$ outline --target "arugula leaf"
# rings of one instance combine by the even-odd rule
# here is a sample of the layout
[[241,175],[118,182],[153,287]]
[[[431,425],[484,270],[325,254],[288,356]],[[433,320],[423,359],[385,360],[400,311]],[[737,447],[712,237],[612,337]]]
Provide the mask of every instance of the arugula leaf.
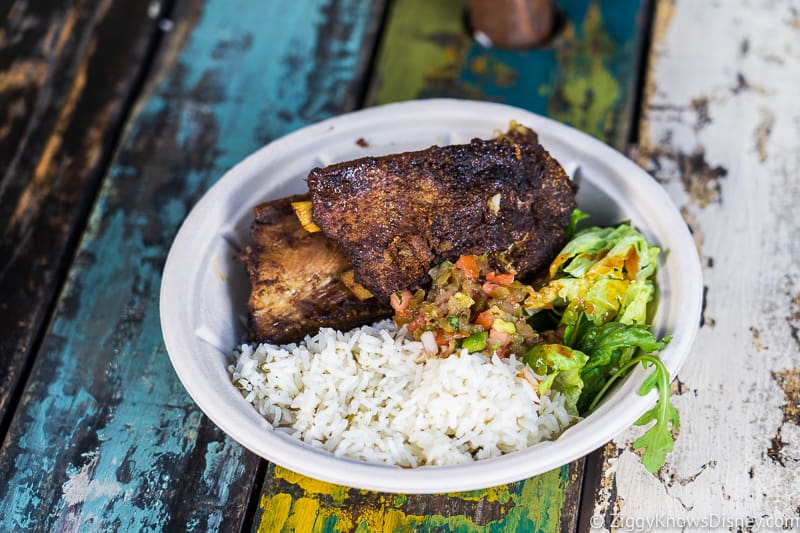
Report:
[[647,379],[639,389],[639,394],[643,396],[655,388],[659,395],[656,405],[645,413],[634,423],[638,426],[643,426],[653,421],[656,421],[647,431],[634,441],[633,445],[635,449],[644,448],[642,463],[651,473],[655,473],[665,462],[666,454],[673,450],[674,443],[671,430],[678,430],[680,424],[678,412],[670,402],[669,373],[660,359],[652,358],[651,363],[655,365],[655,369],[651,377],[655,376],[655,379]]
[[633,445],[635,449],[643,448],[642,462],[648,471],[655,473],[665,462],[666,454],[673,450],[674,442],[672,436],[672,430],[677,430],[680,424],[678,412],[670,401],[670,380],[669,371],[660,359],[654,356],[643,354],[631,359],[610,377],[590,405],[589,409],[592,410],[612,384],[621,376],[625,375],[630,368],[639,363],[648,363],[655,367],[653,372],[643,383],[638,392],[642,397],[655,389],[658,393],[658,399],[654,407],[647,411],[634,423],[638,426],[643,426],[651,422],[656,421],[647,431],[634,441]]
[[577,319],[570,336],[565,332],[565,344],[582,352],[589,356],[587,363],[581,370],[581,378],[585,384],[577,405],[579,412],[586,414],[590,403],[616,369],[625,364],[638,349],[645,353],[651,353],[665,348],[671,337],[666,337],[659,342],[647,327],[616,322],[609,322],[596,327],[589,318],[584,316]]

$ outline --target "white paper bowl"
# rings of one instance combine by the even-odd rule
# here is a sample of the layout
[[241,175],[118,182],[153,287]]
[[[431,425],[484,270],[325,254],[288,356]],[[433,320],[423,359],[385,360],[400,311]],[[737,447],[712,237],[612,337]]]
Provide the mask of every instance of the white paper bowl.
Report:
[[[606,145],[576,130],[521,109],[493,103],[440,99],[392,104],[343,115],[299,130],[262,148],[231,169],[202,198],[187,217],[175,239],[165,265],[160,296],[162,331],[170,359],[182,383],[200,408],[219,427],[252,452],[289,469],[320,480],[360,488],[390,492],[423,493],[469,490],[517,481],[559,467],[598,448],[631,425],[655,400],[655,393],[641,398],[636,392],[646,373],[639,367],[593,414],[564,432],[557,440],[541,443],[523,451],[466,465],[407,469],[337,458],[273,430],[231,383],[227,369],[233,348],[244,339],[248,284],[244,268],[235,257],[247,242],[253,207],[261,201],[306,191],[304,179],[311,168],[358,157],[465,142],[475,137],[486,138],[506,128],[512,119],[532,128],[540,135],[540,142],[565,166],[577,163],[582,168],[578,206],[592,215],[591,224],[613,224],[628,219],[666,252],[657,273],[660,299],[653,326],[659,336],[671,334],[674,339],[660,355],[674,377],[689,353],[700,319],[702,291],[701,270],[694,243],[682,218],[662,188],[639,167]],[[369,146],[361,147],[356,141],[363,138]]]

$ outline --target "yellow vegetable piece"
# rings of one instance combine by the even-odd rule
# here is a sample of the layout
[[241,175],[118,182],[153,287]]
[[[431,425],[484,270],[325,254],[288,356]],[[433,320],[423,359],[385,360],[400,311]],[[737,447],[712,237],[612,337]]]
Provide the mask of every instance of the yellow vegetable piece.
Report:
[[312,203],[309,201],[302,201],[298,202],[292,202],[291,204],[296,216],[304,229],[310,233],[320,232],[321,228],[314,223],[312,217]]
[[505,321],[501,319],[495,319],[492,324],[492,329],[503,332],[511,334],[516,333],[516,329],[515,325],[511,322]]

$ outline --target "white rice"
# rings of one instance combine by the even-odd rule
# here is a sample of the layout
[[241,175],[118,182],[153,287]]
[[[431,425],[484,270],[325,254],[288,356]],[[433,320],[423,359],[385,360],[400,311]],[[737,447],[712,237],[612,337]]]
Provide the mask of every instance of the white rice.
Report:
[[506,359],[462,350],[446,358],[427,358],[420,343],[409,340],[388,320],[371,327],[367,326],[346,332],[324,329],[301,343],[282,346],[266,344],[240,346],[229,369],[234,383],[276,430],[286,432],[306,443],[349,458],[408,467],[455,464],[493,457],[523,449],[539,441],[553,438],[572,422],[560,394],[538,397],[532,384],[521,376],[525,365],[512,357]]

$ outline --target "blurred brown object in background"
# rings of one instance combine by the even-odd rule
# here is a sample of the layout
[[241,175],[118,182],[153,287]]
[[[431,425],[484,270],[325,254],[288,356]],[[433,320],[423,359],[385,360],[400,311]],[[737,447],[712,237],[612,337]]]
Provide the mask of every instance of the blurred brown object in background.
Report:
[[475,39],[483,45],[504,48],[525,48],[534,46],[543,42],[550,36],[554,28],[555,10],[552,0],[470,0],[469,7],[469,20]]

